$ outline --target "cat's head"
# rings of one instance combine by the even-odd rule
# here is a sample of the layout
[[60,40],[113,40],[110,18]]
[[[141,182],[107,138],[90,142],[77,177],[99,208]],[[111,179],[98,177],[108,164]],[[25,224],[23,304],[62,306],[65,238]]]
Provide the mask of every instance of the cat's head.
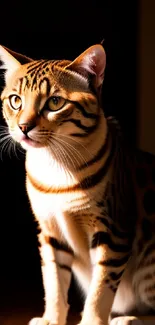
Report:
[[105,51],[101,45],[94,45],[84,52],[73,61],[57,60],[33,60],[18,54],[1,46],[0,47],[0,59],[4,65],[1,67],[5,69],[5,86],[1,95],[1,99],[3,104],[3,115],[8,125],[10,134],[14,140],[21,144],[24,149],[50,146],[53,139],[59,136],[77,139],[80,143],[93,134],[99,122],[100,116],[100,107],[99,107],[101,88],[104,76],[106,60]]

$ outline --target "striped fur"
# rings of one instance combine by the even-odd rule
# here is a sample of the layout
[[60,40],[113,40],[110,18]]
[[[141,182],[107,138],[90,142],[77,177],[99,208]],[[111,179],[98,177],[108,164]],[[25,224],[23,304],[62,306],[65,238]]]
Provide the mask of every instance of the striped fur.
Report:
[[[132,155],[125,143],[118,124],[113,118],[105,118],[101,104],[101,88],[104,77],[105,64],[106,60],[104,50],[101,45],[95,45],[87,50],[72,62],[64,60],[38,60],[34,61],[28,58],[23,58],[24,64],[18,62],[18,55],[0,46],[0,55],[6,70],[5,79],[6,83],[1,98],[3,102],[3,115],[7,123],[11,137],[26,150],[26,187],[32,209],[38,223],[40,230],[39,240],[42,265],[43,282],[45,291],[45,309],[43,317],[31,320],[30,324],[44,325],[46,324],[65,325],[68,311],[68,293],[72,271],[77,279],[85,295],[85,301],[81,325],[96,325],[107,324],[111,311],[111,318],[115,315],[129,315],[135,312],[143,313],[144,307],[155,309],[155,287],[153,282],[155,273],[154,264],[154,240],[150,231],[148,237],[146,231],[155,225],[147,216],[154,215],[154,211],[149,213],[148,203],[151,191],[147,188],[149,194],[141,193],[139,184],[135,182],[135,177],[139,163],[139,158]],[[127,291],[122,298],[125,289]]]

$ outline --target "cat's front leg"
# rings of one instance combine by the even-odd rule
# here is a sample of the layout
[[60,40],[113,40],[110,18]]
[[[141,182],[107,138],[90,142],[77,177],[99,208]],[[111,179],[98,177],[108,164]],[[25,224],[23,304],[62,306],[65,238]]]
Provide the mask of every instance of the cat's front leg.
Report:
[[42,318],[35,318],[30,321],[29,325],[65,325],[69,307],[68,302],[68,289],[70,285],[71,277],[71,267],[73,259],[73,254],[70,248],[55,235],[51,237],[45,236],[42,232],[39,238],[41,243],[40,252],[42,260],[42,270],[43,282],[45,294],[45,310]]
[[119,243],[117,237],[113,241],[111,234],[107,233],[103,231],[99,231],[93,234],[91,251],[90,252],[93,270],[90,286],[84,307],[82,319],[79,325],[107,325],[111,308],[117,288],[129,257],[129,246],[123,242]]

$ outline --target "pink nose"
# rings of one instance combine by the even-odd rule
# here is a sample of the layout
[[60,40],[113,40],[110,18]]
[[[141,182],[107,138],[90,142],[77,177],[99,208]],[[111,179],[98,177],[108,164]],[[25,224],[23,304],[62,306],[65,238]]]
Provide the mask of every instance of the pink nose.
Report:
[[28,132],[32,130],[35,126],[34,124],[26,123],[19,123],[19,125],[18,125],[22,132],[23,132],[26,136]]

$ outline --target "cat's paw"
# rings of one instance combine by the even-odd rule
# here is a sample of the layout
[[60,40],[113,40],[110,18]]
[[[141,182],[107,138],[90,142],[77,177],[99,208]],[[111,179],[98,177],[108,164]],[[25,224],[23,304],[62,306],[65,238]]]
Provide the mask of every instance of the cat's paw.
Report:
[[94,317],[88,317],[87,321],[86,319],[84,320],[82,319],[80,323],[77,325],[108,325],[104,323],[103,320],[100,320],[102,319],[96,316]]
[[129,316],[123,316],[125,317],[121,316],[123,317],[117,317],[112,320],[111,319],[110,325],[143,325],[144,323],[142,321],[135,317]]
[[54,324],[49,321],[42,318],[34,318],[27,324],[30,325],[57,325],[55,324]]

